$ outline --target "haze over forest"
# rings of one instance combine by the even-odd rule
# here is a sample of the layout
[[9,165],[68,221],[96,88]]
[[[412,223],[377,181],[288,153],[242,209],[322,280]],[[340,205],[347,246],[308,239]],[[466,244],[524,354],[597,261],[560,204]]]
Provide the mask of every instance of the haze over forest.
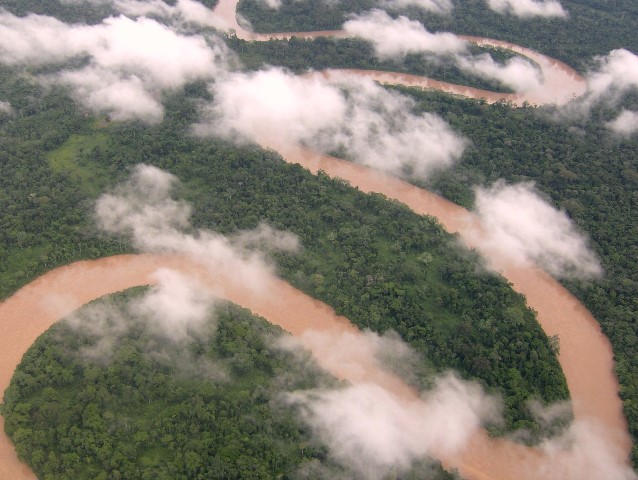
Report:
[[[239,0],[0,0],[0,323],[3,438],[0,444],[0,478],[214,478],[449,479],[454,478],[635,479],[638,465],[638,215],[638,8],[633,1],[571,0]],[[34,338],[63,316],[28,349]]]

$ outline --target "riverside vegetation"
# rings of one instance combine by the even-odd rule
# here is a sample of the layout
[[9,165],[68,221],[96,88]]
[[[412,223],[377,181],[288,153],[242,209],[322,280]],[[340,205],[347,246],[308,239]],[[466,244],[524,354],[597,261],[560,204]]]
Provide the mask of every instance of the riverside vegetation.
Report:
[[[0,114],[2,172],[12,172],[1,176],[0,203],[3,212],[0,246],[0,293],[4,297],[45,270],[77,260],[130,251],[130,245],[102,236],[92,225],[90,211],[97,195],[126,176],[130,166],[142,162],[162,167],[182,178],[182,194],[194,204],[194,226],[229,233],[254,226],[261,220],[298,234],[305,249],[300,256],[275,255],[281,274],[297,287],[330,304],[356,324],[380,332],[392,327],[421,354],[428,369],[454,368],[505,395],[507,427],[536,429],[524,402],[535,395],[547,402],[566,398],[567,391],[550,344],[521,299],[498,277],[477,272],[477,258],[450,247],[455,241],[435,223],[377,195],[363,195],[342,182],[283,163],[276,154],[251,146],[238,148],[217,140],[193,140],[184,133],[194,118],[197,99],[208,95],[203,85],[194,84],[167,99],[167,116],[161,125],[150,127],[132,122],[118,124],[84,114],[63,89],[44,90],[24,79],[28,72],[1,67],[1,96],[15,107],[15,116]],[[579,127],[587,135],[578,135],[544,117],[542,109],[516,109],[437,94],[403,90],[417,99],[419,108],[437,112],[474,141],[458,167],[435,178],[432,184],[449,198],[468,207],[473,201],[468,179],[488,182],[499,177],[512,181],[533,180],[589,234],[606,270],[605,280],[590,284],[568,283],[594,313],[613,342],[625,411],[633,434],[638,433],[638,381],[635,374],[637,268],[629,261],[638,244],[638,234],[631,221],[636,205],[637,162],[635,140],[618,142],[598,125],[612,113],[601,109]],[[21,392],[17,380],[13,398],[33,400],[5,405],[7,424],[30,413],[32,423],[49,390]],[[18,449],[31,465],[44,464],[33,448]],[[43,375],[29,366],[33,353],[21,369],[31,375]],[[232,379],[242,385],[250,375],[236,374]],[[46,348],[56,342],[43,338]]]

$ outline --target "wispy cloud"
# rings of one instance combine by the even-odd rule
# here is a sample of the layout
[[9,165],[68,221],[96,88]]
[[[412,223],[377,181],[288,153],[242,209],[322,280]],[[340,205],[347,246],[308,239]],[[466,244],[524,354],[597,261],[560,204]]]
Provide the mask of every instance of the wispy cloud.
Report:
[[0,101],[0,112],[10,115],[14,114],[14,110],[10,102],[2,101]]
[[623,109],[619,116],[606,124],[608,128],[618,135],[624,137],[629,137],[638,131],[638,113],[630,110]]
[[542,75],[540,69],[528,61],[520,57],[514,57],[509,59],[503,64],[497,63],[488,53],[476,56],[464,56],[460,55],[456,57],[456,63],[461,69],[478,76],[484,78],[496,80],[518,92],[532,91],[539,88],[542,82]]
[[128,16],[136,17],[145,16],[155,16],[171,20],[172,23],[179,24],[191,24],[203,26],[208,26],[220,29],[225,29],[230,26],[224,24],[223,20],[214,14],[212,9],[195,0],[178,0],[170,5],[162,0],[112,0],[113,8],[122,13]]
[[594,480],[603,479],[626,480],[636,480],[638,477],[619,452],[606,431],[594,422],[586,420],[575,420],[562,434],[544,441],[540,447],[548,457],[547,465],[551,465],[551,474],[556,478],[575,480]]
[[400,94],[388,91],[368,80],[346,75],[336,76],[329,82],[320,75],[295,76],[280,69],[270,69],[248,74],[238,73],[213,84],[214,103],[204,110],[202,123],[196,126],[195,131],[201,135],[212,134],[235,139],[267,141],[269,145],[303,143],[324,152],[340,151],[357,162],[401,175],[408,174],[423,178],[436,169],[448,167],[461,157],[467,142],[439,117],[432,114],[412,114],[413,102]]
[[138,317],[144,318],[153,323],[155,333],[170,341],[181,342],[194,338],[200,338],[204,335],[202,329],[211,316],[211,308],[215,300],[210,290],[203,287],[197,281],[182,274],[169,269],[160,269],[154,275],[157,284],[151,288],[150,292],[131,304],[130,311]]
[[443,13],[449,13],[453,7],[451,0],[378,0],[378,7],[391,10],[398,10],[410,7],[416,7],[424,10],[442,14]]
[[452,373],[443,374],[434,379],[431,388],[419,395],[404,388],[396,388],[380,379],[380,358],[403,358],[412,363],[416,354],[396,337],[381,337],[369,331],[361,335],[335,335],[322,332],[313,332],[300,338],[300,342],[313,351],[328,352],[322,366],[351,381],[349,385],[338,388],[322,388],[285,394],[286,401],[298,407],[302,420],[309,424],[320,441],[329,448],[330,458],[347,470],[350,478],[381,479],[391,472],[405,473],[417,462],[429,461],[436,456],[452,454],[462,448],[473,434],[486,422],[498,419],[499,403],[495,398],[487,396],[478,384],[461,380]]
[[[398,10],[410,7],[414,7],[436,13],[447,13],[451,11],[453,7],[451,0],[377,0],[375,7],[391,10]],[[283,5],[282,0],[257,0],[270,9],[278,9]],[[317,0],[326,3],[338,3],[343,0]]]
[[292,234],[276,231],[265,225],[259,226],[255,232],[237,234],[238,240],[205,230],[194,230],[189,222],[191,209],[190,204],[171,198],[173,186],[178,182],[173,175],[151,166],[138,165],[129,180],[115,188],[112,193],[101,195],[96,204],[96,214],[98,225],[104,232],[129,238],[136,248],[145,252],[165,252],[186,254],[212,269],[233,273],[233,278],[247,287],[258,291],[265,282],[265,277],[273,273],[273,267],[255,245],[294,251],[299,246],[297,238]]
[[586,237],[578,231],[565,212],[556,209],[538,193],[531,183],[508,185],[503,182],[497,182],[488,188],[476,187],[475,211],[481,225],[483,237],[479,238],[479,246],[510,258],[515,261],[537,263],[554,276],[562,278],[590,278],[600,275],[602,271],[598,258],[590,249]]
[[426,30],[420,22],[411,20],[404,16],[400,16],[395,19],[382,10],[373,10],[360,15],[355,15],[343,25],[343,29],[350,34],[370,41],[373,45],[378,56],[387,59],[405,55],[409,53],[422,52],[441,54],[458,53],[466,50],[468,44],[452,33],[432,33]]
[[138,332],[141,327],[146,334],[136,340],[138,347],[153,360],[177,370],[181,374],[192,375],[214,381],[225,381],[229,375],[225,366],[205,356],[195,357],[188,345],[209,338],[216,330],[216,299],[209,289],[205,288],[192,278],[170,269],[160,269],[154,274],[156,284],[145,293],[125,301],[116,302],[111,299],[104,299],[85,307],[66,318],[66,325],[88,337],[88,343],[80,348],[77,353],[82,359],[100,364],[110,364],[124,341],[134,331]]
[[547,18],[553,17],[560,18],[568,18],[568,13],[557,0],[487,0],[490,9],[501,14],[510,14],[522,18],[542,17]]
[[625,49],[612,50],[607,56],[601,56],[594,59],[598,66],[587,74],[587,92],[582,100],[586,103],[591,103],[600,100],[607,100],[613,102],[618,101],[624,94],[633,89],[638,88],[638,56],[631,52]]
[[405,57],[408,53],[423,53],[427,55],[442,57],[442,61],[455,63],[460,69],[483,78],[496,80],[518,91],[529,91],[539,88],[542,80],[540,70],[530,62],[520,57],[514,57],[502,64],[496,63],[489,54],[475,56],[468,53],[467,42],[453,34],[444,32],[431,33],[420,23],[401,16],[393,18],[381,10],[375,10],[363,14],[354,16],[344,24],[344,29],[351,34],[371,42],[378,57],[382,59],[393,59]]
[[[629,92],[638,91],[638,56],[625,49],[615,49],[605,56],[594,57],[594,67],[586,74],[587,88],[585,94],[573,101],[555,115],[564,120],[570,120],[587,118],[594,107],[601,104],[616,108]],[[623,110],[616,119],[605,125],[620,136],[628,136],[635,132],[636,118],[635,112]]]
[[68,25],[50,17],[34,15],[19,18],[4,11],[0,16],[0,62],[11,64],[46,64],[84,58],[83,66],[48,76],[48,80],[70,85],[78,98],[89,108],[110,113],[117,119],[139,118],[152,122],[161,120],[163,112],[161,101],[162,92],[183,87],[188,82],[200,79],[211,79],[225,71],[228,53],[222,42],[212,37],[180,34],[166,26],[147,18],[131,19],[124,16],[108,18],[98,25]]

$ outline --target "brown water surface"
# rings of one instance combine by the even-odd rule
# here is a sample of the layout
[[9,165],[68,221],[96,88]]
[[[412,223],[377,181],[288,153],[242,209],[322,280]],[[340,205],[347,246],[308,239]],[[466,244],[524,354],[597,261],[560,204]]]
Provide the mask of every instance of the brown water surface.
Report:
[[[521,107],[525,103],[536,105],[553,104],[562,105],[586,92],[586,80],[568,65],[528,48],[504,41],[480,37],[459,35],[459,38],[481,46],[492,46],[507,49],[526,57],[536,63],[541,70],[542,82],[537,88],[513,93],[501,93],[435,80],[428,77],[391,72],[368,70],[337,70],[353,72],[382,83],[403,85],[437,90],[476,99],[483,99],[489,103],[505,101]],[[236,10],[238,0],[220,0],[213,11],[239,38],[251,41],[267,41],[271,39],[289,39],[293,37],[308,39],[320,37],[336,37],[341,38],[350,37],[349,33],[343,30],[269,33],[256,33],[245,29],[238,24]]]
[[[357,329],[325,305],[300,292],[276,277],[270,275],[259,293],[248,289],[230,275],[211,274],[209,270],[183,256],[148,255],[124,255],[94,261],[80,262],[49,272],[25,287],[0,305],[0,335],[3,345],[0,355],[0,389],[5,389],[20,358],[36,337],[56,321],[92,299],[133,286],[154,283],[153,273],[159,268],[168,267],[198,278],[221,296],[246,307],[301,338],[308,331],[319,330],[337,335],[357,335]],[[513,284],[513,288],[527,296],[528,304],[538,312],[539,322],[549,335],[559,335],[561,343],[560,361],[565,373],[574,405],[575,419],[595,422],[603,427],[600,433],[620,464],[626,462],[631,444],[617,393],[618,385],[613,372],[613,359],[610,344],[591,315],[576,299],[551,277],[534,267],[511,264],[493,252],[482,252]],[[451,455],[447,452],[437,452],[437,456],[449,468],[456,468],[468,479],[561,479],[578,480],[597,477],[586,476],[587,469],[580,469],[577,476],[567,476],[568,466],[578,462],[583,465],[582,457],[575,458],[567,451],[552,455],[502,439],[491,439],[483,432],[477,432],[462,453]],[[439,196],[377,171],[331,157],[319,155],[297,147],[278,147],[286,160],[299,163],[314,172],[322,170],[332,176],[347,180],[361,190],[379,192],[403,202],[418,213],[436,216],[448,231],[458,232],[468,247],[475,243],[477,224],[471,213]],[[363,355],[340,362],[334,362],[334,352],[317,350],[317,343],[307,343],[318,362],[336,376],[356,383],[374,381],[407,401],[418,401],[416,393],[394,376],[382,370],[373,358]],[[10,441],[3,434],[0,438],[0,478],[29,479],[34,477],[16,458]]]
[[[302,339],[308,331],[319,330],[337,335],[358,335],[357,329],[327,306],[311,298],[274,276],[269,276],[262,294],[248,290],[230,275],[219,275],[182,255],[126,255],[76,263],[51,271],[20,290],[0,305],[0,391],[4,391],[23,354],[38,336],[56,321],[95,298],[134,286],[155,283],[153,274],[158,268],[167,267],[196,277],[221,296],[246,307]],[[528,305],[538,312],[538,320],[548,335],[558,335],[560,339],[560,361],[570,390],[576,422],[590,422],[599,427],[597,437],[610,451],[614,462],[626,465],[631,445],[618,393],[618,383],[613,371],[613,353],[609,342],[590,313],[554,279],[534,266],[517,264],[493,251],[481,251],[493,269],[501,272],[512,284],[514,289],[527,297]],[[490,439],[484,431],[478,431],[462,453],[434,452],[447,468],[456,468],[466,478],[476,480],[601,479],[592,458],[580,455],[576,449],[554,452],[526,447],[504,439]],[[365,192],[377,192],[404,203],[417,213],[435,216],[447,231],[458,233],[466,247],[479,247],[480,227],[470,212],[434,194],[378,171],[292,146],[272,144],[265,140],[264,145],[280,152],[287,161],[300,164],[313,172],[323,170],[330,176],[342,178]],[[411,84],[491,101],[509,100],[515,103],[560,103],[584,92],[584,81],[570,67],[526,48],[494,40],[466,37],[469,41],[508,48],[532,59],[542,68],[545,81],[545,90],[511,97],[408,75],[383,72],[350,71],[382,82]],[[316,344],[309,342],[307,346],[320,364],[338,377],[354,382],[376,382],[408,402],[419,401],[416,393],[397,378],[381,369],[373,357],[362,355],[344,362],[334,362],[334,352],[319,350]],[[10,439],[0,434],[0,479],[15,480],[35,478],[28,468],[18,461]],[[278,35],[289,37],[297,33],[255,35],[240,28],[235,17],[236,0],[220,0],[216,11],[241,38],[263,40]],[[343,35],[343,32],[297,32],[298,36]]]

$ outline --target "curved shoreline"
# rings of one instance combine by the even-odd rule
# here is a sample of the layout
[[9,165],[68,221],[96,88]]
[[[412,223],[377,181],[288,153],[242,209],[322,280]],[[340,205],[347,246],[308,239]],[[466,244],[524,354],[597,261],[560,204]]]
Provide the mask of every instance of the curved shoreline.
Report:
[[[323,71],[327,73],[334,71],[351,71],[385,84],[409,86],[442,91],[475,99],[482,99],[489,103],[510,102],[514,105],[521,106],[525,104],[538,105],[552,104],[563,105],[586,92],[586,81],[577,71],[564,63],[528,48],[505,41],[473,36],[457,35],[461,39],[480,46],[489,46],[507,49],[526,57],[536,63],[542,70],[543,81],[539,88],[523,92],[509,93],[500,93],[437,80],[423,76],[382,71],[338,69]],[[343,38],[353,37],[344,30],[293,32],[257,33],[246,30],[237,21],[236,9],[239,0],[220,0],[213,11],[220,20],[220,24],[225,30],[233,33],[240,39],[250,41],[267,41],[273,39],[289,39],[294,36],[303,39],[311,39],[320,37]]]
[[[155,283],[152,274],[158,268],[165,267],[196,276],[225,298],[240,304],[296,335],[301,335],[311,327],[357,334],[358,330],[328,307],[274,277],[269,279],[270,295],[254,295],[230,277],[212,275],[195,262],[182,256],[141,254],[112,257],[76,263],[48,272],[21,289],[0,305],[0,338],[4,342],[0,355],[0,389],[4,392],[22,355],[39,335],[60,318],[95,298],[134,286]],[[548,335],[559,335],[561,346],[559,360],[565,374],[572,399],[575,420],[590,422],[602,428],[597,433],[619,464],[626,464],[631,446],[618,394],[619,384],[613,372],[613,353],[609,341],[601,332],[598,323],[579,301],[550,276],[535,267],[516,265],[501,258],[494,252],[483,252],[490,264],[511,282],[514,290],[527,296],[527,304],[538,312],[538,321]],[[578,457],[575,451],[548,452],[537,448],[529,448],[504,439],[490,439],[483,430],[474,435],[464,451],[452,456],[441,453],[437,456],[448,469],[456,468],[465,477],[472,480],[521,479],[598,479],[596,471],[587,470],[589,459]],[[365,192],[377,192],[404,203],[417,213],[435,216],[448,232],[458,232],[462,241],[469,248],[476,247],[477,226],[473,216],[466,210],[436,195],[378,171],[295,147],[264,144],[280,152],[286,161],[300,164],[314,173],[323,169],[329,176],[342,178]],[[354,382],[375,381],[409,401],[416,401],[415,392],[394,377],[380,370],[371,358],[359,358],[365,366],[363,378],[352,371],[336,370],[322,359],[323,352],[314,350],[315,358],[333,374]],[[0,479],[34,479],[33,473],[17,459],[13,446],[5,434],[0,434]],[[574,75],[571,82],[582,83],[582,77],[563,64],[523,47],[494,40],[465,37],[476,42],[493,42],[534,59],[547,74],[552,68],[566,76]],[[445,83],[463,89],[462,95],[489,100],[483,94],[495,93]],[[401,81],[406,75],[372,71],[366,75],[389,75],[387,83]],[[233,5],[233,16],[237,0],[220,0],[216,12]],[[574,462],[584,463],[578,477],[572,475],[569,465]],[[337,32],[304,32],[311,37],[344,34]],[[423,87],[444,89],[444,82]],[[427,83],[433,80],[422,77],[411,76]],[[495,94],[500,102],[507,94]],[[295,34],[266,34],[268,40],[275,35]],[[250,34],[237,25],[237,31]],[[514,104],[521,104],[527,100],[518,99]],[[0,417],[0,427],[4,427],[4,419]]]

